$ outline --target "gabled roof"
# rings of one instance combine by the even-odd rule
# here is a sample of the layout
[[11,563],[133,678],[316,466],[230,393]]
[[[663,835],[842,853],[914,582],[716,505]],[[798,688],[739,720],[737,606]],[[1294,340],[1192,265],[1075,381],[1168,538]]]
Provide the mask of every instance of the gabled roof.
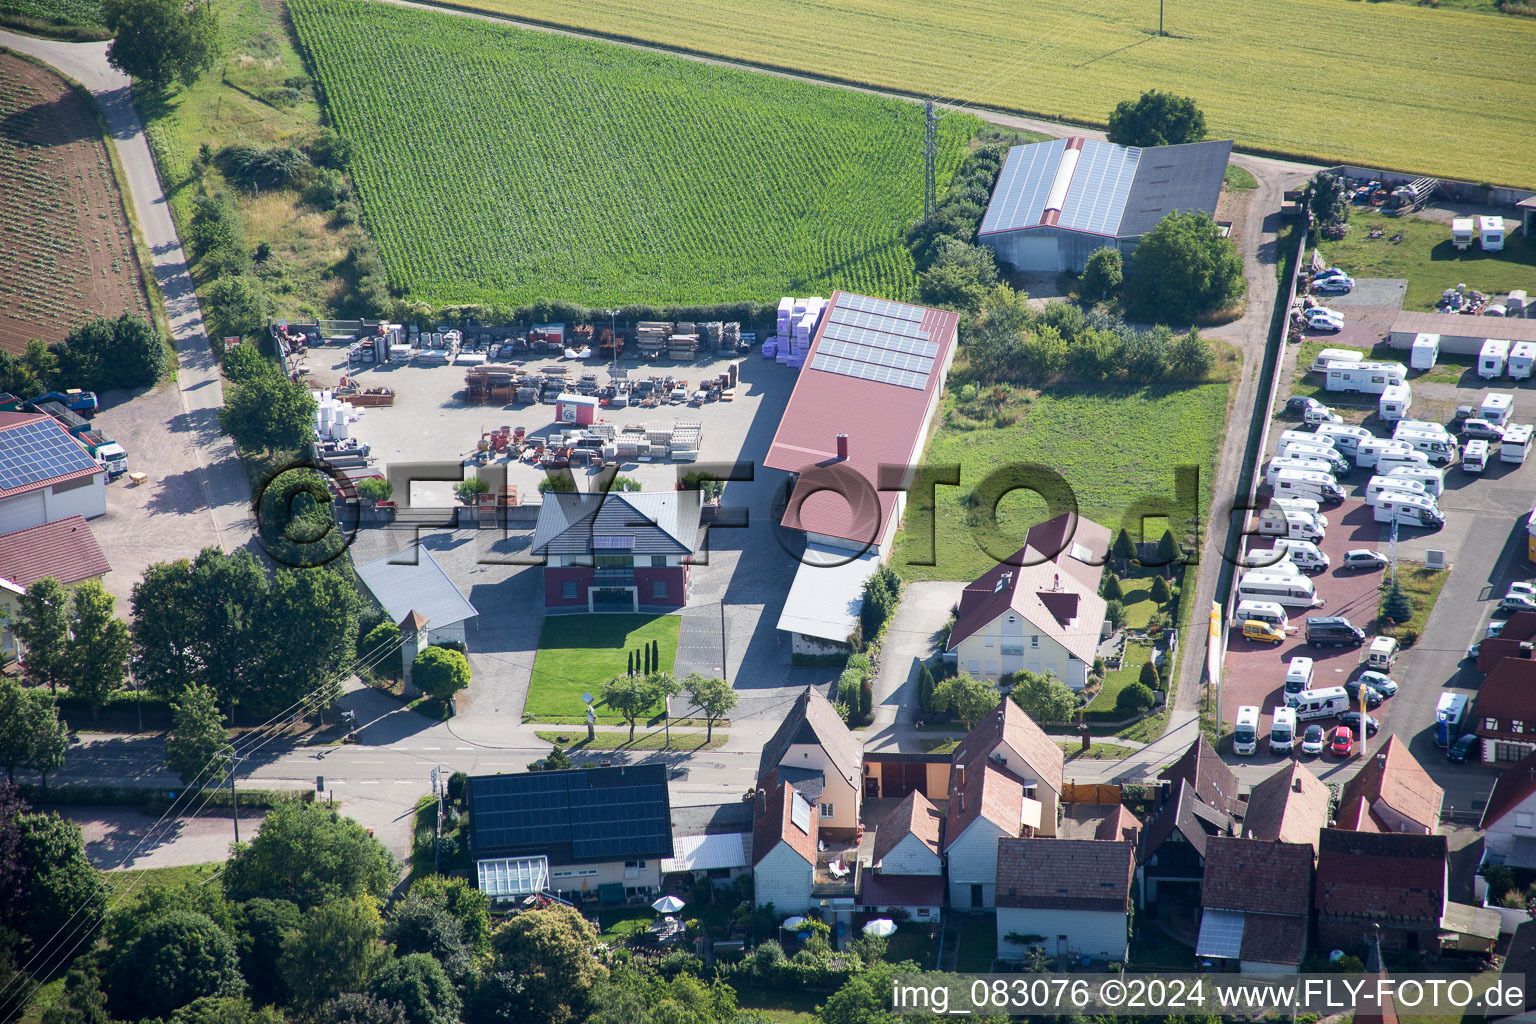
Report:
[[1230,835],[1235,824],[1232,816],[1201,801],[1187,781],[1180,778],[1175,784],[1170,798],[1149,820],[1141,833],[1137,862],[1144,863],[1175,830],[1184,836],[1201,857],[1205,855],[1209,838],[1216,835]]
[[943,875],[903,875],[878,872],[866,872],[861,875],[864,887],[858,903],[865,906],[885,906],[927,907],[943,906],[945,883]]
[[1244,915],[1244,928],[1240,956],[1243,961],[1282,964],[1299,964],[1304,957],[1309,921],[1307,916],[1283,916],[1249,912]]
[[1073,839],[1094,839],[1106,841],[1123,839],[1138,842],[1143,823],[1123,804],[1101,805],[1074,803],[1064,805],[1061,819],[1058,824],[1058,837]]
[[1305,843],[1286,843],[1224,836],[1212,838],[1207,842],[1201,904],[1207,908],[1307,918],[1311,904],[1313,848]]
[[1536,1010],[1536,987],[1529,984],[1531,978],[1536,975],[1536,920],[1526,920],[1519,925],[1512,936],[1501,972],[1501,978],[1511,983],[1514,976],[1523,976],[1527,981],[1524,1005],[1510,1008],[1516,1013]]
[[458,589],[424,544],[417,543],[414,549],[391,554],[357,566],[355,571],[368,589],[384,608],[393,622],[402,623],[413,610],[433,629],[440,629],[477,616],[477,611]]
[[[805,800],[790,784],[779,779],[777,772],[770,772],[760,781],[752,834],[752,862],[753,868],[782,842],[787,845],[813,866],[816,861],[819,811],[815,804]],[[802,828],[797,819],[808,822],[808,828]]]
[[1023,822],[1024,792],[1022,784],[1011,773],[983,764],[960,772],[952,771],[947,813],[943,834],[944,847],[946,851],[954,845],[977,819],[985,818],[1003,831],[1006,836],[1018,836]]
[[807,687],[797,699],[773,736],[764,747],[760,759],[758,773],[760,780],[779,765],[793,745],[820,745],[847,782],[857,786],[862,770],[862,745],[827,699],[812,687]]
[[1315,850],[1319,831],[1327,825],[1331,795],[1327,787],[1308,769],[1298,762],[1292,762],[1252,787],[1243,821],[1243,835],[1256,839],[1307,844]]
[[674,856],[665,765],[642,764],[616,767],[535,772],[471,777],[468,784],[475,858],[511,858],[544,854],[552,865],[608,862]]
[[1025,760],[1029,772],[1023,772],[1018,764],[1006,766],[1010,773],[1022,777],[1031,774],[1058,795],[1062,790],[1064,756],[1061,748],[1016,703],[1004,696],[995,710],[976,724],[956,748],[951,757],[952,768],[963,765],[971,766],[989,757],[1000,743],[1005,742]]
[[[1485,830],[1536,794],[1536,750],[1524,759],[1504,771],[1496,781],[1479,825],[1480,830]],[[1532,717],[1536,719],[1536,710],[1532,710]]]
[[70,434],[52,417],[40,414],[0,411],[0,499],[22,493],[103,473],[103,469],[82,443]]
[[1072,516],[1062,515],[1032,528],[1024,546],[1007,561],[994,566],[964,589],[947,649],[954,650],[960,643],[1010,611],[1058,643],[1082,661],[1091,663],[1096,652],[1107,603],[1096,592],[1103,564],[1089,564],[1103,558],[1108,545],[1108,529],[1085,519],[1076,519],[1076,530],[1068,537]]
[[1128,841],[1071,840],[1056,838],[999,838],[995,898],[998,908],[1014,908],[1124,912],[1128,907],[1135,866],[1134,845]]
[[1375,832],[1392,831],[1373,815],[1368,799],[1363,794],[1356,794],[1348,800],[1341,800],[1338,808],[1335,827],[1340,829],[1364,832]]
[[66,585],[103,575],[112,568],[82,515],[74,516],[0,536],[0,577],[25,588],[46,577],[51,577]]
[[1321,833],[1313,904],[1318,913],[1390,924],[1438,927],[1444,910],[1447,843],[1445,836],[1407,833],[1370,833],[1327,828]]
[[532,555],[563,555],[590,556],[597,552],[613,554],[662,555],[692,554],[697,544],[701,514],[700,491],[634,492],[611,491],[605,495],[581,492],[552,492],[544,495],[530,548]]
[[1476,694],[1474,722],[1480,735],[1484,733],[1481,720],[1490,717],[1502,720],[1520,719],[1527,720],[1536,719],[1536,661],[1506,657],[1499,662],[1484,679]]
[[1431,831],[1438,827],[1444,792],[1407,750],[1407,745],[1394,736],[1344,785],[1341,795],[1341,806],[1361,796],[1374,809],[1378,800],[1397,813]]
[[1238,781],[1232,769],[1223,762],[1203,733],[1176,762],[1166,768],[1158,775],[1159,779],[1173,783],[1180,779],[1188,781],[1201,801],[1228,814],[1235,814],[1242,808],[1238,796]]
[[876,867],[891,850],[907,836],[912,835],[937,856],[940,852],[941,829],[943,818],[939,811],[920,791],[913,790],[888,814],[878,824],[874,841],[873,863]]

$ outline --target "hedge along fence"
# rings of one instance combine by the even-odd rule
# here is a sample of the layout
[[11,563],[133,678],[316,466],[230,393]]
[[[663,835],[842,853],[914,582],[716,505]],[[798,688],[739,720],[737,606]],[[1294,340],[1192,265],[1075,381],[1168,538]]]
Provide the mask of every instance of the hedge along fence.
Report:
[[423,329],[449,324],[464,328],[487,327],[514,327],[548,323],[589,324],[599,327],[617,322],[619,327],[630,328],[640,321],[740,322],[744,328],[773,329],[777,319],[777,303],[749,301],[693,306],[665,306],[631,305],[617,308],[617,316],[610,316],[606,309],[592,309],[570,302],[548,300],[517,307],[471,304],[443,307],[435,310],[425,304],[399,300],[391,310],[394,319],[402,323],[415,323]]
[[[21,794],[33,806],[131,806],[150,813],[162,813],[184,794],[182,788],[173,786],[159,787],[72,784],[44,786],[28,783],[17,786]],[[231,809],[237,799],[240,810],[269,810],[281,804],[315,802],[315,792],[311,789],[270,790],[266,789],[240,789],[233,798],[228,787],[202,790],[182,802],[186,811],[199,806],[202,813]]]

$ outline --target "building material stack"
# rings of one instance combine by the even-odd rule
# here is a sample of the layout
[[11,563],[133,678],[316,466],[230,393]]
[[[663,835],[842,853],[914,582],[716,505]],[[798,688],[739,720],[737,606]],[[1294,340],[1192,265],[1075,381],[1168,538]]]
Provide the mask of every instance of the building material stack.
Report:
[[694,322],[679,322],[667,344],[667,351],[669,358],[679,361],[692,361],[697,355],[700,340]]
[[722,325],[719,347],[721,351],[735,351],[740,347],[741,339],[740,322],[727,322]]
[[793,326],[793,330],[787,352],[782,339],[777,360],[797,369],[803,366],[825,307],[825,301],[819,297],[810,297],[803,300],[796,300],[796,315]]
[[660,322],[639,322],[636,327],[636,344],[640,357],[646,359],[654,359],[660,354],[672,330],[672,324]]
[[701,439],[702,424],[698,422],[679,422],[674,425],[669,438],[669,453],[674,460],[685,462],[697,461]]

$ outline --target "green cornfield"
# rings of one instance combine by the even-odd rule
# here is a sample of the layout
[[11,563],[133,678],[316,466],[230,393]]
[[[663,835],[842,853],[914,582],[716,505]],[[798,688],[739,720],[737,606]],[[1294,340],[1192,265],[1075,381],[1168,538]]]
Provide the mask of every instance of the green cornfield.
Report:
[[[892,298],[913,298],[917,279],[901,233],[922,211],[924,122],[920,106],[567,37],[357,0],[290,0],[294,24],[321,81],[329,117],[355,146],[352,168],[367,225],[383,252],[392,287],[426,304],[520,304],[549,298],[586,304],[703,304],[849,289]],[[981,122],[954,114],[940,121],[937,167],[941,188]]]

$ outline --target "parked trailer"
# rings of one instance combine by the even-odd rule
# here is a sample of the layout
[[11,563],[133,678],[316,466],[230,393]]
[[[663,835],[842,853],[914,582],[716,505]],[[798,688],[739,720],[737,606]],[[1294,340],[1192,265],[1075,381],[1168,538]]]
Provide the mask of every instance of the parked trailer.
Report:
[[1482,400],[1479,410],[1482,418],[1496,425],[1503,426],[1511,417],[1514,394],[1505,392],[1489,392]]
[[1427,466],[1398,466],[1385,475],[1389,480],[1412,481],[1422,485],[1425,492],[1436,498],[1445,490],[1445,470]]
[[1500,447],[1500,461],[1508,463],[1523,463],[1529,455],[1531,449],[1534,430],[1530,424],[1512,424],[1506,428]]
[[1364,351],[1357,349],[1326,348],[1317,354],[1311,367],[1311,372],[1325,372],[1332,363],[1349,364],[1357,364],[1364,361]]
[[1504,246],[1505,234],[1505,224],[1503,216],[1483,216],[1478,218],[1478,224],[1481,248],[1485,251],[1493,252],[1502,250]]
[[1270,601],[1287,607],[1308,608],[1320,607],[1324,602],[1317,595],[1313,582],[1305,576],[1273,573],[1250,569],[1239,578],[1237,589],[1239,600],[1251,600]]
[[1477,370],[1478,377],[1485,379],[1491,379],[1503,376],[1510,351],[1510,344],[1509,340],[1489,339],[1483,343],[1479,352]]
[[1301,498],[1323,503],[1335,503],[1343,500],[1343,493],[1331,473],[1286,469],[1275,474],[1271,487],[1276,498]]
[[1412,401],[1411,386],[1405,383],[1400,385],[1391,385],[1381,392],[1378,403],[1378,415],[1385,422],[1394,422],[1407,417]]
[[1362,443],[1371,439],[1374,435],[1366,428],[1349,424],[1321,424],[1316,431],[1316,436],[1320,438],[1328,438],[1334,446],[1348,456],[1354,455]]
[[1506,368],[1507,375],[1514,379],[1529,379],[1536,370],[1536,343],[1528,342],[1516,342],[1511,346]]
[[1395,521],[1401,525],[1438,529],[1444,525],[1445,517],[1434,499],[1426,495],[1399,493],[1385,493],[1379,497],[1374,507],[1374,519],[1378,522],[1387,523]]
[[1363,362],[1353,365],[1332,364],[1327,368],[1325,388],[1330,391],[1379,394],[1389,386],[1401,384],[1406,380],[1407,369],[1402,363],[1388,362]]
[[1273,487],[1279,474],[1286,471],[1317,472],[1332,477],[1334,472],[1334,463],[1326,458],[1282,456],[1271,459],[1266,469],[1266,483]]
[[1440,343],[1440,335],[1423,333],[1416,335],[1410,347],[1410,367],[1419,370],[1428,370],[1434,367],[1438,358]]

